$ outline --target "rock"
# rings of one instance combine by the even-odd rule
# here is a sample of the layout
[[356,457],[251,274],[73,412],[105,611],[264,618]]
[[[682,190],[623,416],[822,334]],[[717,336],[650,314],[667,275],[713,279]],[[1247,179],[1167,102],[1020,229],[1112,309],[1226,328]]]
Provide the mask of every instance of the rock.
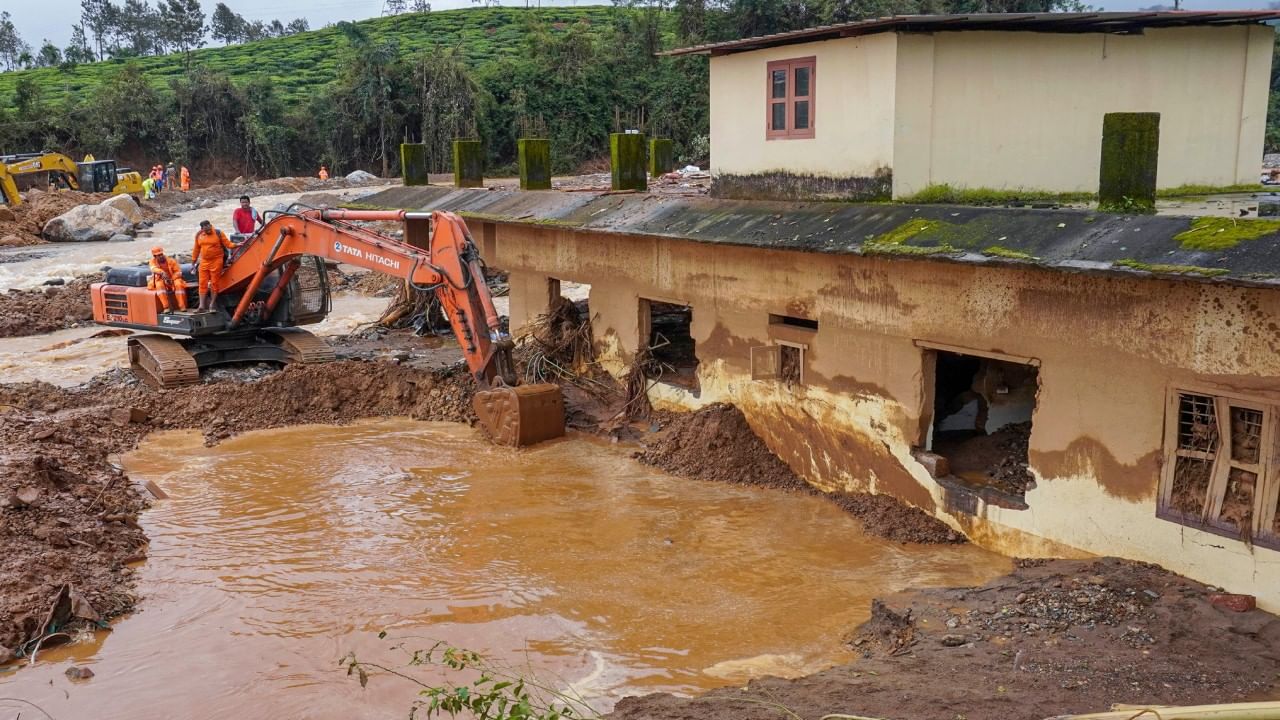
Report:
[[66,283],[65,279],[61,278],[52,278],[41,283],[46,286],[58,286],[65,285]]
[[95,676],[95,674],[89,667],[73,667],[68,668],[65,672],[66,676],[73,681],[80,680],[86,680]]
[[1280,216],[1280,198],[1267,197],[1259,199],[1257,210],[1259,217],[1275,217]]
[[127,234],[121,233],[113,235],[106,241],[111,242],[131,242],[135,240],[134,237]]
[[49,298],[57,297],[58,292],[57,288],[53,287],[46,287],[44,291],[44,295]]
[[31,440],[43,440],[53,436],[56,432],[56,427],[52,426],[49,426],[33,432],[31,436]]
[[48,221],[44,226],[42,234],[45,239],[54,242],[84,242],[105,241],[117,234],[127,234],[132,231],[133,225],[125,214],[113,207],[101,205],[80,205]]
[[7,246],[16,246],[24,244],[23,239],[15,235],[6,235],[0,239],[0,247]]
[[32,486],[25,486],[18,489],[9,499],[9,506],[15,509],[20,509],[25,507],[37,505],[40,501],[41,496],[41,492],[40,488]]
[[1234,612],[1246,612],[1256,608],[1256,598],[1251,595],[1226,593],[1214,593],[1207,596],[1211,605]]
[[199,203],[198,207],[205,209],[213,208],[217,206],[217,201],[211,198],[206,199]]
[[941,644],[946,647],[958,647],[965,644],[966,640],[963,636],[954,634],[947,634],[942,637]]
[[59,528],[45,525],[39,527],[32,531],[32,536],[38,540],[45,542],[54,547],[63,548],[70,546],[70,542],[65,531]]
[[132,196],[125,194],[119,194],[102,201],[100,205],[115,208],[123,213],[132,224],[137,224],[143,221],[142,211]]
[[148,418],[148,413],[143,409],[134,407],[126,408],[120,407],[112,410],[110,414],[110,419],[115,425],[123,427],[131,423],[140,423],[145,422]]
[[362,170],[357,170],[348,174],[345,178],[349,181],[356,182],[360,182],[372,180],[378,180],[377,176]]
[[0,666],[4,665],[16,659],[16,653],[11,649],[4,646],[0,645]]
[[1015,602],[1020,604],[1026,602],[1029,598],[1027,594],[1024,592],[1018,594],[1015,599]]
[[912,454],[919,463],[924,466],[931,477],[936,478],[944,477],[950,474],[949,463],[945,457],[928,451],[920,450],[915,450]]
[[4,206],[0,206],[0,222],[12,222],[16,220],[16,216],[10,208]]
[[93,622],[97,622],[102,619],[101,615],[83,595],[73,588],[70,591],[69,597],[71,604],[71,614],[75,617]]

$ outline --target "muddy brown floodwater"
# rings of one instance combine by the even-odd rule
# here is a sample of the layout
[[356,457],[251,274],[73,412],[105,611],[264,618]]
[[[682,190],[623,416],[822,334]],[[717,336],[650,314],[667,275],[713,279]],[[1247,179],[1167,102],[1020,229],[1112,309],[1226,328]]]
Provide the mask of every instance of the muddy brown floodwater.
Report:
[[[379,629],[424,648],[437,639],[531,668],[538,676],[574,689],[605,710],[621,695],[658,690],[686,693],[733,684],[764,673],[792,676],[851,659],[840,638],[868,615],[871,598],[906,587],[977,584],[1009,570],[1009,560],[972,546],[902,546],[866,536],[838,507],[811,496],[676,478],[641,465],[607,443],[577,437],[518,452],[489,445],[473,429],[458,424],[381,420],[346,427],[306,426],[248,433],[207,449],[197,433],[173,432],[153,435],[122,462],[134,480],[154,480],[169,493],[141,518],[152,547],[138,574],[139,610],[96,639],[42,654],[36,665],[0,675],[0,695],[32,701],[57,718],[293,717],[378,718],[405,716],[414,690],[401,680],[376,675],[364,691],[336,663],[348,650],[367,660],[398,661]],[[96,677],[72,683],[63,673],[74,662],[91,667]]]

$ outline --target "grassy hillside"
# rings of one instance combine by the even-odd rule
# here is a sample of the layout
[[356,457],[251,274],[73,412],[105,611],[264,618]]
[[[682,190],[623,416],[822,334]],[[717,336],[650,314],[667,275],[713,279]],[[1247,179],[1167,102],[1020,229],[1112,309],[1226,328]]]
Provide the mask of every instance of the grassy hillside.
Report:
[[[493,59],[516,53],[525,27],[523,20],[531,13],[560,33],[572,22],[603,29],[609,23],[611,7],[605,6],[528,9],[504,7],[462,9],[428,13],[411,13],[357,22],[376,40],[394,39],[403,54],[438,46],[459,46],[467,61],[474,67]],[[273,80],[281,97],[287,100],[303,100],[336,77],[338,51],[342,43],[338,29],[331,27],[286,37],[224,47],[202,49],[192,53],[192,62],[239,78],[260,74]],[[61,102],[66,96],[91,90],[126,63],[123,59],[81,65],[67,71],[54,68],[0,73],[0,98],[10,97],[20,76],[38,79],[46,100]],[[176,54],[130,60],[142,68],[147,78],[158,88],[166,85],[169,79],[183,74],[184,55]]]

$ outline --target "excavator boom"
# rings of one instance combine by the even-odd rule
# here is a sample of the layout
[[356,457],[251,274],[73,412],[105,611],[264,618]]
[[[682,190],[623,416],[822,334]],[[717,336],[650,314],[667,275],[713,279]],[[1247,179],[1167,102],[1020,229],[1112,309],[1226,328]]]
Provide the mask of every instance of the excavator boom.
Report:
[[[503,328],[484,277],[480,255],[464,221],[454,213],[307,209],[269,213],[266,224],[233,252],[231,260],[215,284],[217,296],[230,299],[226,308],[209,312],[157,314],[154,306],[135,312],[130,296],[142,292],[103,283],[93,286],[95,319],[105,324],[152,328],[171,334],[198,335],[204,355],[219,361],[237,357],[275,357],[284,362],[317,362],[333,358],[312,346],[323,342],[303,330],[283,328],[273,319],[304,259],[312,257],[350,264],[402,278],[414,289],[432,292],[442,305],[477,387],[472,404],[480,423],[497,443],[521,446],[564,435],[564,403],[558,385],[520,385],[512,355],[513,341]],[[165,384],[165,378],[198,379],[198,362],[183,363],[181,343],[165,336],[154,335],[131,339],[131,361],[138,372]],[[405,223],[405,236],[418,242],[409,244],[356,225],[355,221],[397,221]]]

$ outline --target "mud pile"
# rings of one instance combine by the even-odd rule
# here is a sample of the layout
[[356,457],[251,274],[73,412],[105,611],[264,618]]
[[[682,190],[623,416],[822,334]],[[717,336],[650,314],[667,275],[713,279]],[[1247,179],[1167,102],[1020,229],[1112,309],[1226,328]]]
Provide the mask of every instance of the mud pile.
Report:
[[[211,443],[248,430],[311,423],[339,424],[366,417],[407,416],[417,419],[474,423],[470,402],[473,385],[467,373],[457,371],[423,372],[391,363],[346,361],[314,366],[295,365],[256,381],[222,380],[174,390],[156,390],[136,382],[128,373],[106,375],[80,388],[64,389],[41,383],[0,385],[0,545],[6,549],[0,558],[0,645],[9,650],[31,650],[43,636],[127,611],[133,604],[131,571],[125,563],[145,557],[145,539],[137,524],[137,513],[146,505],[142,494],[108,461],[108,454],[127,451],[153,429],[195,428]],[[54,628],[46,617],[66,586],[69,592],[62,605],[79,607],[78,620],[61,612]]]
[[725,689],[692,699],[660,695],[622,699],[612,716],[613,720],[672,720],[696,717],[707,720],[773,720],[782,705],[798,717],[815,718],[831,713],[884,717],[986,720],[1041,717],[1106,710],[1113,704],[1207,704],[1275,697],[1280,664],[1280,618],[1258,610],[1236,614],[1213,607],[1207,599],[1212,589],[1149,564],[1111,558],[1095,560],[1019,561],[1013,572],[978,588],[923,589],[873,603],[872,618],[848,637],[851,647],[863,656],[858,662],[794,680],[770,678],[751,682],[746,690]]
[[671,473],[699,479],[776,488],[788,491],[820,494],[862,522],[865,532],[897,542],[934,543],[957,543],[966,541],[962,535],[920,509],[909,506],[889,496],[860,493],[821,493],[799,477],[767,447],[751,428],[742,412],[732,405],[717,402],[690,414],[663,414],[660,421],[665,426],[658,436],[646,442],[643,450],[635,455],[638,460]]
[[342,177],[322,181],[315,177],[284,177],[272,179],[237,182],[194,188],[188,192],[167,190],[159,194],[152,204],[169,212],[181,212],[195,209],[208,200],[215,202],[235,199],[243,195],[254,197],[269,195],[336,190],[387,184],[387,180],[377,178],[364,181],[350,181]]
[[98,203],[111,196],[106,193],[86,193],[75,191],[48,192],[37,190],[30,190],[25,194],[26,202],[14,208],[0,207],[0,246],[24,246],[45,243],[40,234],[47,221],[64,213],[72,208],[83,204]]
[[90,294],[90,284],[104,280],[104,274],[96,273],[80,277],[67,284],[28,290],[12,290],[0,295],[0,337],[14,337],[46,333],[87,324],[92,320],[92,306]]

